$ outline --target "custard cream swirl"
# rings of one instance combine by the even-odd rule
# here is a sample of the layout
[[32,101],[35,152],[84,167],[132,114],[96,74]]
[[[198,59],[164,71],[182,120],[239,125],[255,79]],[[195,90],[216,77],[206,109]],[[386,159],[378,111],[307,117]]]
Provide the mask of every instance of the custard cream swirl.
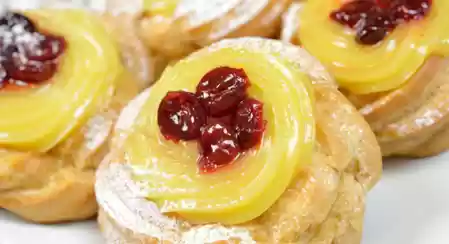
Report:
[[355,42],[354,32],[330,19],[329,14],[340,7],[342,1],[328,0],[306,1],[300,12],[298,33],[301,44],[324,64],[336,78],[342,87],[354,93],[361,94],[372,93],[392,90],[400,87],[410,79],[431,55],[444,56],[449,56],[449,34],[447,26],[449,22],[449,1],[443,0],[432,0],[431,12],[423,19],[400,25],[380,43],[374,46],[363,46]]
[[95,113],[100,106],[106,104],[113,94],[117,78],[123,71],[119,53],[114,41],[110,40],[110,36],[106,31],[101,21],[93,21],[96,17],[78,10],[31,10],[24,13],[34,19],[38,26],[44,27],[47,31],[64,37],[68,43],[67,48],[61,58],[57,73],[45,84],[36,88],[17,91],[8,91],[0,93],[0,113],[3,117],[0,121],[0,145],[17,149],[44,152],[50,149],[65,138],[75,129]]

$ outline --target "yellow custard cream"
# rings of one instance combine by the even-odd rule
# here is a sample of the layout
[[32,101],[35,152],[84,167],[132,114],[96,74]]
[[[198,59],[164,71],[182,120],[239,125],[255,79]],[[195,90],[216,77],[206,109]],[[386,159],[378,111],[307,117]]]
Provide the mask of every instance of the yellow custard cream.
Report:
[[449,0],[433,0],[429,14],[422,19],[398,25],[384,40],[377,44],[372,46],[361,45],[355,41],[355,35],[354,31],[334,21],[329,17],[330,13],[340,8],[344,1],[332,0],[315,0],[306,2],[300,12],[300,23],[298,33],[300,42],[308,51],[322,62],[336,78],[340,86],[354,93],[361,94],[380,92],[396,89],[408,81],[424,63],[430,55],[449,56]]
[[4,147],[31,151],[44,152],[50,149],[67,136],[84,121],[85,121],[111,98],[117,78],[123,71],[118,50],[98,18],[85,12],[74,10],[33,10],[24,13],[48,32],[64,37],[67,43],[67,48],[61,58],[57,73],[45,84],[37,88],[15,91],[4,92],[0,94],[0,113],[3,117],[0,121],[0,147]]
[[[187,59],[166,70],[160,80],[152,87],[151,92],[125,143],[125,160],[133,165],[136,180],[144,182],[148,189],[148,199],[156,202],[163,213],[175,213],[184,217],[193,223],[219,222],[225,224],[235,224],[245,222],[258,217],[272,205],[286,189],[300,168],[311,162],[314,138],[313,100],[309,78],[294,68],[287,62],[272,55],[256,53],[241,49],[223,48]],[[199,156],[197,142],[183,142],[175,143],[164,138],[159,129],[157,121],[158,106],[168,91],[177,90],[194,91],[199,80],[209,71],[222,66],[227,66],[244,69],[250,80],[249,95],[264,103],[264,116],[267,121],[267,127],[262,141],[259,147],[251,150],[231,164],[215,172],[208,174],[200,174],[197,161]]]

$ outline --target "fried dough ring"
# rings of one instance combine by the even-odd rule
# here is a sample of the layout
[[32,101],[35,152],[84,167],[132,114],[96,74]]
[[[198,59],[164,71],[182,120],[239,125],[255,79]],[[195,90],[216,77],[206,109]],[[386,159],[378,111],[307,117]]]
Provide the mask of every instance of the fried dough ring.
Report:
[[[447,95],[449,91],[449,59],[436,56],[431,56],[404,86],[391,91],[361,95],[343,91],[348,98],[359,110],[368,122],[376,135],[384,156],[401,156],[422,157],[436,155],[449,149],[449,99]],[[297,33],[300,24],[298,16],[302,6],[299,2],[292,5],[283,17],[284,24],[281,36],[283,41],[300,44]]]
[[[365,194],[378,180],[382,171],[380,149],[373,134],[364,119],[339,91],[324,69],[316,60],[303,50],[277,41],[254,38],[244,38],[233,40],[226,40],[213,45],[211,49],[230,47],[241,47],[259,52],[275,52],[294,63],[311,78],[316,99],[315,103],[317,134],[312,163],[300,171],[289,187],[272,207],[258,218],[242,225],[224,226],[219,224],[201,225],[192,225],[185,221],[161,215],[155,204],[145,199],[136,183],[132,181],[130,168],[120,162],[118,155],[122,137],[118,137],[114,141],[112,152],[102,164],[97,173],[96,193],[100,208],[98,220],[102,231],[108,243],[264,243],[360,243],[363,219]],[[120,131],[126,130],[133,122],[149,94],[147,90],[130,103],[121,114],[117,127]],[[208,52],[207,48],[193,54],[194,57],[200,57]]]
[[30,221],[42,223],[50,223],[86,219],[94,216],[97,212],[97,204],[95,200],[94,187],[95,171],[98,165],[108,150],[107,140],[120,111],[142,88],[148,87],[153,80],[153,66],[150,55],[143,49],[143,45],[132,30],[128,29],[130,17],[121,16],[116,18],[106,14],[102,17],[109,28],[112,37],[115,37],[121,50],[123,61],[129,71],[118,82],[115,93],[111,99],[98,108],[98,112],[66,139],[46,153],[37,153],[22,151],[17,151],[4,148],[0,149],[0,207],[8,210]]

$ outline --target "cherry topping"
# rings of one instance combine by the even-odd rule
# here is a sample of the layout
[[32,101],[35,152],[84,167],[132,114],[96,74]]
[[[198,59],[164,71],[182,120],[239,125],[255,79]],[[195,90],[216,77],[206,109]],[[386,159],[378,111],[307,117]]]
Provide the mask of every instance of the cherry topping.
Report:
[[40,35],[40,37],[37,37],[35,42],[31,42],[25,43],[23,45],[24,52],[27,58],[27,59],[37,61],[44,61],[56,59],[57,57],[61,55],[65,48],[65,40],[60,37],[48,35],[46,36]]
[[214,117],[208,116],[207,119],[207,124],[218,123],[223,123],[227,125],[232,126],[233,124],[234,114],[230,114],[220,117]]
[[196,94],[205,108],[206,108],[209,114],[213,116],[221,116],[235,108],[238,104],[246,95],[246,91],[249,84],[246,73],[242,69],[238,69],[227,67],[219,67],[209,72],[203,77],[198,85]]
[[13,57],[7,61],[3,63],[3,65],[8,74],[9,77],[16,80],[20,80],[30,82],[30,83],[44,81],[50,79],[53,75],[56,64],[52,62],[43,62],[28,60],[25,58],[19,56],[21,55],[13,55]]
[[396,20],[401,21],[419,20],[425,16],[429,13],[431,4],[431,0],[390,0],[390,6],[392,14],[391,14]]
[[431,0],[355,0],[346,3],[337,10],[330,13],[330,18],[341,24],[356,30],[356,41],[361,44],[366,45],[374,45],[381,41],[400,24],[408,21],[421,19],[429,13],[431,4]]
[[166,138],[174,141],[183,140],[193,140],[199,138],[201,127],[206,123],[206,115],[204,110],[199,101],[193,93],[182,91],[175,92],[168,92],[166,96],[163,99],[159,106],[158,113],[158,124],[162,133]]
[[218,168],[227,165],[233,161],[240,153],[239,145],[237,141],[231,128],[227,125],[223,123],[214,123],[206,125],[202,128],[201,133],[200,143],[202,151],[202,157],[200,158],[199,165],[203,172],[210,172],[214,171]]
[[[15,28],[23,30],[28,32],[32,32],[36,31],[35,25],[34,25],[32,21],[23,15],[16,13],[11,12],[7,12],[1,17],[0,18],[0,26],[5,27],[9,29]],[[15,31],[19,31],[21,30],[17,30]]]
[[263,104],[255,99],[246,99],[240,103],[237,109],[234,122],[236,131],[238,136],[239,143],[242,148],[246,150],[258,145],[262,138],[265,127],[265,122],[263,118]]
[[376,18],[364,19],[358,23],[361,23],[359,28],[356,28],[356,42],[367,45],[373,45],[384,39],[391,29],[392,27],[386,25],[391,23],[388,18],[380,14]]
[[201,155],[198,162],[201,172],[205,173],[212,172],[231,163],[244,151],[260,144],[265,127],[265,122],[263,118],[263,104],[255,99],[248,98],[247,89],[250,83],[248,78],[243,69],[238,69],[227,67],[219,67],[207,73],[199,82],[196,94],[183,91],[169,92],[160,103],[158,113],[158,122],[161,132],[167,139],[177,141],[198,139],[201,150]]
[[357,0],[351,1],[345,4],[338,10],[331,13],[331,18],[336,21],[343,25],[353,28],[357,25],[360,20],[365,19],[370,15],[375,14],[379,11],[378,6],[374,1],[370,0]]
[[17,13],[7,12],[0,19],[0,64],[2,67],[0,74],[2,81],[2,88],[9,87],[8,84],[14,85],[19,83],[22,87],[25,85],[30,85],[33,83],[38,83],[49,80],[55,74],[57,67],[58,58],[64,52],[66,45],[64,38],[52,35],[42,33],[37,31],[35,26],[32,21],[25,16]]

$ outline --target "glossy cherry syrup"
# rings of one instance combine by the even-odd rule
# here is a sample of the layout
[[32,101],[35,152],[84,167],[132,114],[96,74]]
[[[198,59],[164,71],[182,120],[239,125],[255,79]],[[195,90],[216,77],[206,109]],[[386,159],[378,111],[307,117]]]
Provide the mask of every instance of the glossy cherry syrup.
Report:
[[235,133],[234,129],[225,123],[216,122],[218,123],[212,123],[207,125],[202,128],[200,143],[202,151],[202,156],[200,157],[199,164],[200,168],[205,172],[213,172],[218,168],[226,165],[233,161],[241,152],[239,144],[237,139]]
[[259,100],[249,98],[242,101],[238,106],[235,116],[234,123],[238,140],[241,147],[245,150],[249,149],[259,144],[262,138],[265,127],[265,122],[263,119],[263,105]]
[[56,73],[58,65],[58,59],[63,53],[66,47],[66,43],[64,38],[40,32],[37,29],[33,22],[25,16],[17,13],[7,12],[0,19],[0,87],[4,89],[19,86],[32,86],[50,79]]
[[378,43],[381,41],[400,24],[424,18],[430,11],[432,0],[354,0],[344,4],[337,10],[331,13],[330,18],[343,25],[350,27],[356,31],[356,41],[361,44],[366,45],[373,45]]
[[175,141],[184,140],[198,140],[201,153],[198,164],[202,173],[217,171],[217,169],[230,164],[243,152],[259,145],[262,139],[266,121],[263,117],[263,104],[259,101],[248,97],[247,89],[250,85],[248,77],[243,69],[239,69],[227,67],[218,67],[207,73],[199,82],[195,95],[188,92],[168,92],[159,105],[158,116],[158,122],[161,132],[165,138]]
[[196,140],[200,135],[200,130],[206,121],[206,113],[199,101],[193,93],[182,91],[176,92],[168,92],[160,104],[158,111],[158,123],[161,131],[165,138],[175,141],[184,140]]
[[197,95],[203,105],[211,116],[221,116],[226,114],[235,109],[241,100],[246,97],[246,89],[249,84],[248,79],[245,73],[242,69],[236,69],[228,67],[219,67],[207,73],[201,80],[197,87]]

